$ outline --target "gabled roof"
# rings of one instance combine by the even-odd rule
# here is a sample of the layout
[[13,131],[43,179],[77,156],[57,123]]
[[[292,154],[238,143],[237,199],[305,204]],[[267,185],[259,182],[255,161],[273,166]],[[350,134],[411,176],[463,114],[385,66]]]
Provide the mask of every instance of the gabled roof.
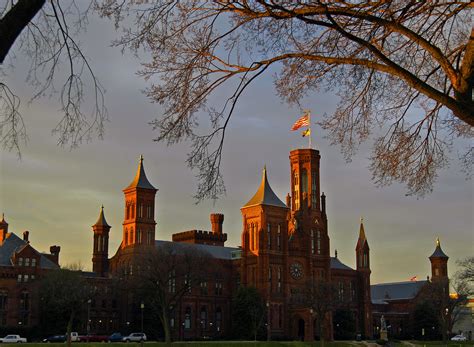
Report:
[[184,243],[160,240],[155,240],[155,246],[158,247],[165,245],[170,246],[178,252],[183,251],[187,249],[195,249],[204,252],[209,253],[213,258],[230,260],[235,258],[235,252],[241,251],[239,248],[218,246],[199,244]]
[[110,228],[112,226],[108,225],[108,224],[105,218],[104,211],[104,207],[102,204],[99,217],[97,221],[93,226],[99,226],[106,227]]
[[133,188],[142,188],[146,189],[157,190],[148,180],[146,176],[143,164],[143,156],[140,156],[140,159],[137,171],[134,179],[124,190],[130,189]]
[[263,168],[262,178],[261,183],[256,193],[243,207],[248,207],[258,205],[267,205],[288,208],[277,196],[273,191],[269,183],[267,178],[266,167]]
[[[12,266],[11,259],[14,253],[19,251],[29,244],[14,234],[15,233],[8,233],[6,238],[0,246],[0,266]],[[32,247],[40,256],[40,260],[39,265],[41,268],[45,268],[49,269],[58,268],[59,266],[50,260],[45,256],[37,251]]]
[[438,237],[436,241],[436,246],[435,250],[431,256],[430,255],[429,259],[434,258],[444,258],[448,259],[449,258],[442,250],[440,245],[440,241]]
[[336,257],[331,257],[330,262],[330,268],[332,269],[349,270],[355,270],[344,264]]
[[394,300],[413,299],[427,282],[425,279],[421,281],[411,281],[391,283],[384,283],[371,285],[371,298],[373,303],[382,303]]

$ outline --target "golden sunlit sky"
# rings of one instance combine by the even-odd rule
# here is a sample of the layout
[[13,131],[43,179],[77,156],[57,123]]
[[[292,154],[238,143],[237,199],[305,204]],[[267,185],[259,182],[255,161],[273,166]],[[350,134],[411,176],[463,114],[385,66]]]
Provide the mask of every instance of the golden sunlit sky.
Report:
[[[106,91],[106,101],[110,119],[107,123],[103,140],[96,139],[73,150],[57,146],[57,138],[50,133],[62,117],[56,97],[44,98],[29,104],[34,89],[25,82],[29,62],[26,57],[16,56],[14,69],[7,70],[6,83],[22,99],[21,112],[26,123],[29,140],[22,150],[21,161],[15,152],[0,151],[0,212],[4,212],[11,231],[20,236],[24,230],[29,230],[31,243],[38,251],[48,251],[50,245],[61,245],[60,261],[62,265],[81,262],[86,269],[91,269],[92,247],[92,229],[103,203],[107,221],[111,226],[109,256],[114,254],[121,242],[123,213],[123,189],[133,180],[139,157],[143,153],[146,173],[150,182],[158,188],[155,214],[157,239],[170,240],[173,233],[193,229],[210,230],[209,214],[213,212],[225,213],[224,230],[228,235],[227,246],[239,246],[242,225],[240,207],[252,197],[259,185],[262,167],[266,164],[270,185],[283,202],[289,190],[289,150],[307,146],[307,141],[297,132],[291,132],[290,127],[300,114],[300,109],[284,104],[276,95],[271,71],[253,84],[242,96],[230,123],[225,143],[222,166],[227,193],[214,204],[211,200],[195,205],[196,179],[185,163],[190,143],[182,143],[170,147],[153,141],[157,134],[148,123],[161,115],[160,106],[149,102],[141,91],[149,85],[136,74],[140,60],[109,45],[116,35],[112,24],[92,16],[87,31],[79,36],[83,48]],[[416,275],[420,280],[431,274],[429,258],[435,247],[435,240],[439,235],[443,249],[449,257],[450,276],[456,271],[455,260],[474,254],[473,184],[460,169],[457,161],[453,160],[450,167],[440,172],[433,192],[422,199],[406,195],[406,188],[398,184],[378,189],[372,181],[369,169],[370,145],[365,143],[350,163],[345,162],[339,148],[331,146],[320,128],[314,127],[313,144],[321,153],[321,189],[327,196],[331,255],[337,249],[340,260],[351,267],[355,267],[355,251],[360,216],[364,217],[365,229],[371,251],[372,283],[404,281]],[[310,94],[304,101],[302,106],[312,110],[313,119],[334,111],[338,100],[335,93]],[[229,95],[230,90],[222,89],[209,101],[220,100]],[[463,148],[455,146],[451,154],[454,160]],[[201,113],[200,118],[205,125],[208,115]]]

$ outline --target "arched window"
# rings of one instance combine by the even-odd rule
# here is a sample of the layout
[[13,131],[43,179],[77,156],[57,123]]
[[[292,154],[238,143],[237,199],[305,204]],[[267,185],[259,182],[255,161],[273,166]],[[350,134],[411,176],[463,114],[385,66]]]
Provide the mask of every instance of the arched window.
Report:
[[129,242],[129,235],[127,227],[125,230],[125,235],[124,239],[125,247]]
[[294,195],[294,199],[295,209],[299,209],[299,187],[298,174],[296,170],[295,170],[293,174]]
[[191,329],[191,321],[192,317],[191,313],[191,309],[190,307],[186,307],[185,311],[184,324],[184,328],[187,329]]
[[277,246],[278,250],[281,250],[281,226],[282,225],[278,224],[277,235]]
[[311,194],[312,198],[311,199],[311,203],[312,207],[316,208],[318,199],[317,192],[317,174],[315,170],[312,171],[311,182]]
[[308,176],[306,168],[301,171],[301,192],[303,193],[307,193],[308,191]]
[[317,230],[317,254],[321,254],[321,234],[320,230]]
[[206,329],[207,325],[207,309],[204,305],[201,309],[200,315],[200,319],[201,327],[202,329]]
[[271,247],[271,224],[269,223],[267,223],[267,236],[268,248],[270,251]]
[[22,291],[20,295],[20,311],[28,311],[30,306],[29,298],[29,294],[28,291]]
[[142,241],[142,233],[140,229],[137,229],[137,243],[141,243]]
[[277,292],[280,293],[281,293],[282,283],[281,271],[281,267],[278,267],[277,277],[278,281],[277,286]]
[[134,231],[132,227],[130,230],[130,235],[129,244],[133,244],[134,242]]
[[311,230],[311,253],[314,254],[315,252],[315,245],[314,234],[314,230]]

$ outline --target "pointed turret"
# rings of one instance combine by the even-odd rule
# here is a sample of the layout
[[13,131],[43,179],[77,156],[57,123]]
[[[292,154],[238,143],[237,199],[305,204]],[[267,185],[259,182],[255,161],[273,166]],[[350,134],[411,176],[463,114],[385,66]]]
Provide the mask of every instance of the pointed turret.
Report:
[[8,224],[5,219],[4,217],[4,213],[2,213],[2,219],[0,222],[0,245],[4,241],[8,232]]
[[436,247],[429,259],[431,263],[432,273],[432,280],[438,280],[442,279],[447,280],[448,276],[447,268],[447,264],[449,257],[445,254],[441,248],[440,241],[438,237],[436,240]]
[[358,241],[357,243],[356,250],[362,250],[364,247],[365,244],[368,250],[369,248],[367,240],[363,223],[363,219],[361,216],[360,221],[360,225]]
[[104,207],[102,204],[99,217],[97,221],[93,226],[94,227],[106,227],[111,228],[111,227],[107,222],[104,215]]
[[104,207],[102,204],[100,211],[99,217],[96,223],[92,226],[94,234],[93,243],[93,256],[92,260],[93,264],[93,271],[99,275],[103,277],[107,276],[109,266],[108,259],[108,254],[109,232],[111,227],[107,222],[105,218],[104,211]]
[[134,188],[141,188],[146,189],[157,190],[149,181],[146,176],[146,175],[143,164],[143,155],[141,155],[140,158],[138,167],[134,180],[123,190],[126,190]]
[[261,183],[257,191],[253,197],[243,206],[243,208],[252,206],[257,205],[267,205],[288,208],[277,196],[272,189],[268,181],[267,176],[266,165],[263,170]]
[[121,248],[134,245],[154,245],[155,239],[155,232],[154,209],[155,205],[154,201],[157,190],[149,181],[146,176],[143,161],[143,156],[140,156],[138,168],[134,179],[123,191],[125,195],[125,216],[123,224],[123,236]]
[[360,299],[360,304],[363,309],[360,316],[361,327],[363,328],[363,335],[370,338],[372,334],[372,311],[371,304],[370,281],[370,276],[371,272],[370,267],[370,251],[365,231],[362,217],[361,216],[360,221],[359,235],[356,248],[356,266],[359,276],[360,290],[361,294]]

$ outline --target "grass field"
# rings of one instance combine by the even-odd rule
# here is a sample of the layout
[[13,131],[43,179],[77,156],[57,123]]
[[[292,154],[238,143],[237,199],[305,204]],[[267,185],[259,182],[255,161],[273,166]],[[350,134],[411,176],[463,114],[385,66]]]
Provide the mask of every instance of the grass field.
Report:
[[[210,341],[208,342],[173,342],[171,346],[176,347],[254,347],[321,347],[320,342],[316,342],[280,341],[263,342],[243,341]],[[390,343],[390,347],[422,347],[437,346],[460,347],[474,347],[474,342],[454,342],[450,341],[446,344],[440,341],[407,341],[397,342],[399,341]],[[375,342],[371,341],[364,342],[346,341],[336,341],[334,342],[326,342],[325,347],[373,347],[377,346]],[[139,343],[73,343],[73,347],[140,347]],[[65,343],[27,343],[28,347],[65,347]],[[163,347],[167,344],[158,342],[146,342],[144,347]]]

